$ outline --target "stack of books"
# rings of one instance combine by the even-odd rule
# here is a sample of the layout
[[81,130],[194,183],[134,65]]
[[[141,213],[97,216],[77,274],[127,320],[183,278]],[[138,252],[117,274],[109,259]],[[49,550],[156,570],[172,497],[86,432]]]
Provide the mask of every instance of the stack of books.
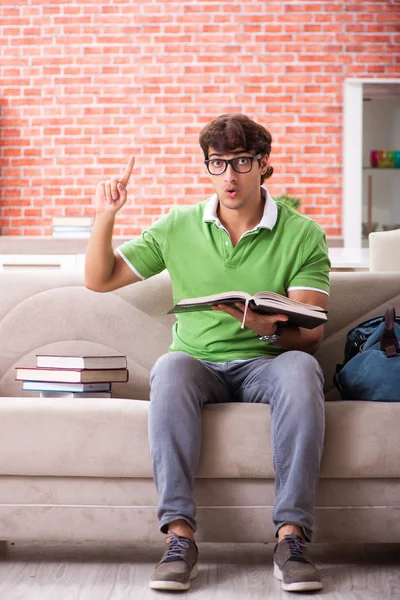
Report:
[[93,217],[81,217],[77,216],[75,217],[53,217],[52,222],[52,234],[54,238],[85,239],[90,237],[91,232],[93,225]]
[[106,356],[75,356],[53,355],[36,355],[36,367],[16,367],[16,380],[22,381],[22,390],[36,391],[40,392],[40,397],[111,397],[111,387],[113,382],[127,382],[129,377],[126,356],[122,355]]

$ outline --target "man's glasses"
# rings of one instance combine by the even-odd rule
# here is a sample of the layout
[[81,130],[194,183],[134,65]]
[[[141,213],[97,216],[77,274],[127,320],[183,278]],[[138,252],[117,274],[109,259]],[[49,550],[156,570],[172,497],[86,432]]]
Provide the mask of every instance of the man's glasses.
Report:
[[262,156],[262,154],[259,154],[253,157],[243,156],[236,157],[230,160],[215,158],[217,159],[209,159],[204,161],[207,167],[208,171],[211,175],[222,175],[227,169],[230,164],[234,171],[238,173],[246,173],[251,171],[253,162],[255,160],[259,160]]

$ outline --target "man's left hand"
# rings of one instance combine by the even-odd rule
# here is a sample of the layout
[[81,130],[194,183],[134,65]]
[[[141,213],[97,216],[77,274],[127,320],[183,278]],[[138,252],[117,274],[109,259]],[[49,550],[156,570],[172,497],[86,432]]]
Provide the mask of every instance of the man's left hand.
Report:
[[[278,322],[285,322],[288,320],[288,316],[283,314],[263,314],[253,311],[249,306],[248,308],[244,324],[259,336],[268,335],[272,335],[276,332]],[[234,305],[219,304],[214,306],[212,310],[220,310],[230,315],[235,318],[241,323],[243,320],[243,315],[245,308],[245,304],[239,302]]]

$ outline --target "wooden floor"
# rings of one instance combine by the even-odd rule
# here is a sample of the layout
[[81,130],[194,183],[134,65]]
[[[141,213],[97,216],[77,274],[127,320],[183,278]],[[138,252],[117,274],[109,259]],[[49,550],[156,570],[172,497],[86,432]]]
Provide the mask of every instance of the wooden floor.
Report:
[[193,582],[190,592],[180,593],[155,592],[149,589],[148,582],[153,566],[159,559],[162,553],[162,539],[161,546],[152,544],[145,547],[79,544],[74,546],[59,544],[10,544],[7,554],[0,557],[0,600],[144,600],[160,598],[190,598],[194,600],[236,600],[296,598],[320,598],[324,600],[377,600],[400,599],[400,545],[310,545],[310,555],[320,568],[325,588],[319,593],[291,594],[280,590],[280,583],[272,577],[272,561],[273,545],[251,544],[199,544],[200,554],[200,574]]

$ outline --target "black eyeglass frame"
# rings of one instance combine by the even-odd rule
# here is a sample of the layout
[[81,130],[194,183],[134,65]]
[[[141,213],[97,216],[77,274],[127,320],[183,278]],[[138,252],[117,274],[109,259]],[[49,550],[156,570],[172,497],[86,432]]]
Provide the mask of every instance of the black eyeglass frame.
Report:
[[[211,174],[209,175],[217,176],[221,175],[225,173],[229,165],[231,165],[232,169],[236,172],[240,174],[244,174],[250,172],[252,169],[254,159],[255,160],[259,160],[264,155],[261,153],[254,156],[238,156],[231,159],[217,159],[219,158],[212,159],[208,159],[204,160],[204,164],[206,164],[208,172]],[[251,160],[250,169],[247,171],[238,171],[235,167],[233,162],[240,159],[245,158]],[[211,172],[209,168],[209,163],[215,160],[219,160],[225,163],[224,170],[217,174]]]

